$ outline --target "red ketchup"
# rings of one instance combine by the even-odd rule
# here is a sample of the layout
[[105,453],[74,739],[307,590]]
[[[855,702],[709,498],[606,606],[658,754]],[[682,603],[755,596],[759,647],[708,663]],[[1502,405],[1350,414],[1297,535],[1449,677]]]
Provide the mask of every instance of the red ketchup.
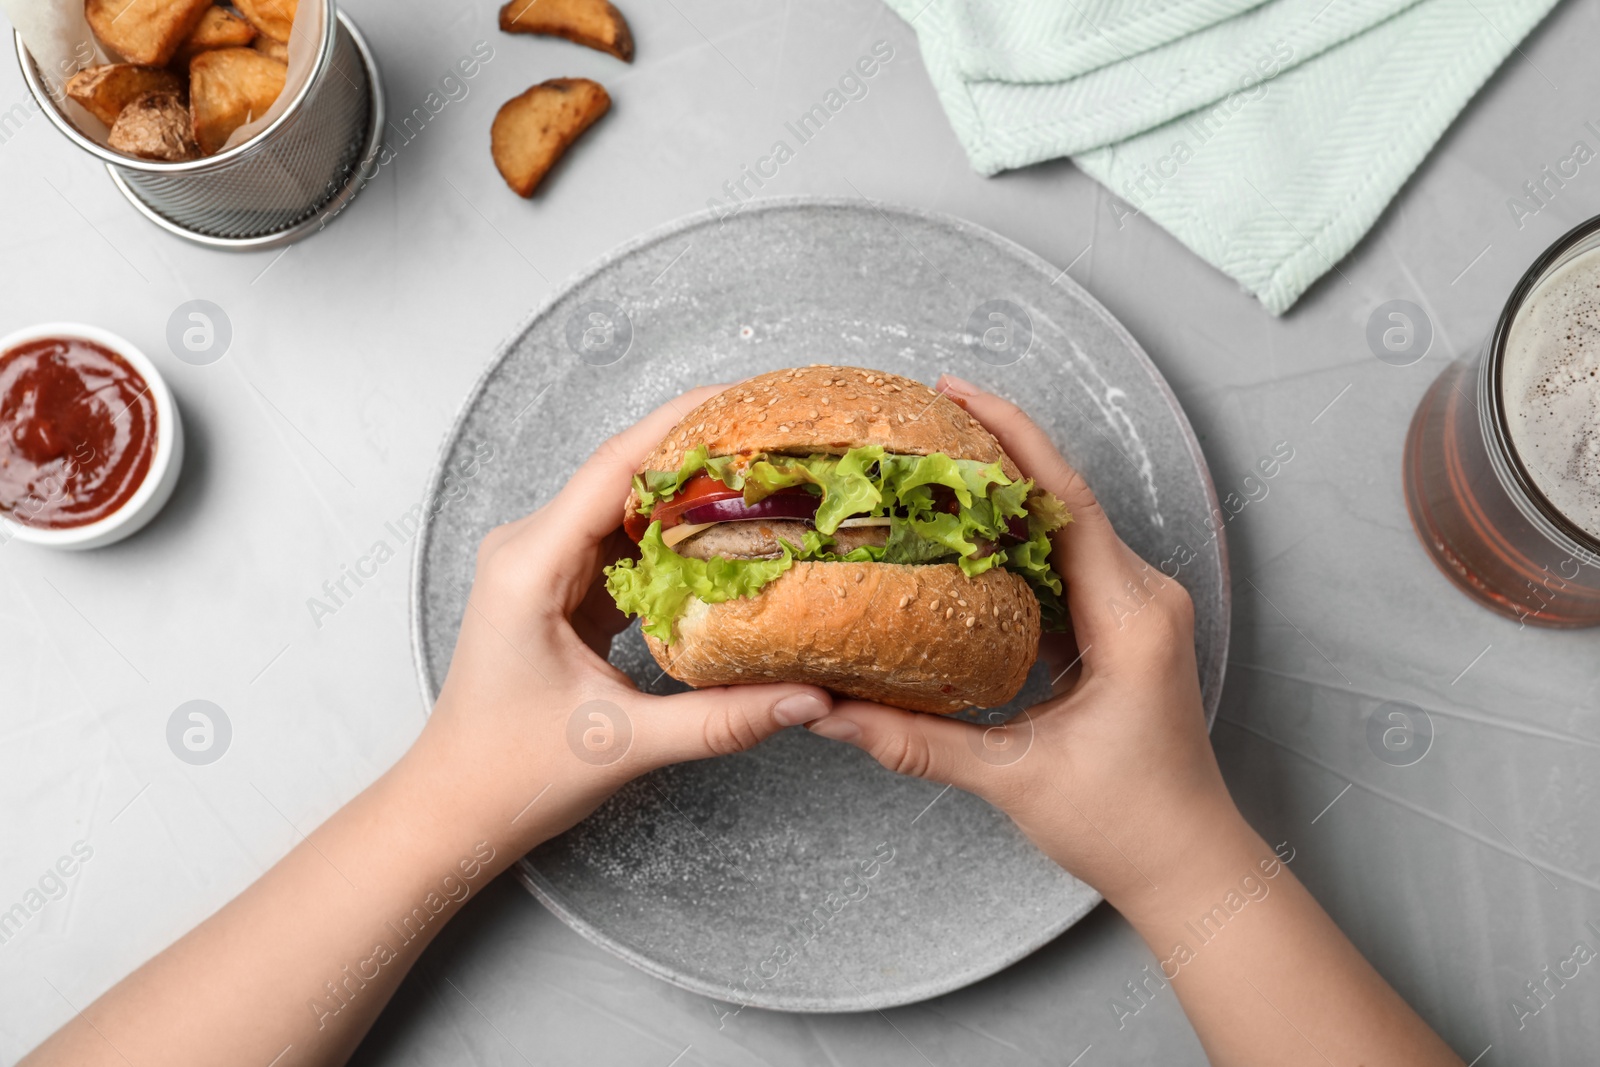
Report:
[[149,472],[156,448],[158,430],[156,402],[144,378],[119,355],[93,342],[75,338],[47,338],[28,342],[0,354],[0,515],[19,524],[39,528],[70,528],[89,524],[115,513],[136,493]]

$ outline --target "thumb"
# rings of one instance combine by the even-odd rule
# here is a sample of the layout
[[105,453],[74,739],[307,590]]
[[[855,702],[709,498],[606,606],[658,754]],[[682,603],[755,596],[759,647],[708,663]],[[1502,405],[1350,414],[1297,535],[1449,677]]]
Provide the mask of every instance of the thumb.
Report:
[[816,721],[829,714],[833,703],[828,693],[819,687],[788,684],[751,684],[709,688],[663,697],[643,697],[637,710],[645,728],[640,735],[651,739],[647,757],[654,766],[701,759],[745,751],[786,728]]
[[807,726],[814,733],[859,747],[892,772],[947,784],[989,799],[999,784],[997,769],[1016,762],[1032,742],[1032,720],[989,727],[928,714],[912,712],[867,702],[849,701],[838,704],[830,715]]

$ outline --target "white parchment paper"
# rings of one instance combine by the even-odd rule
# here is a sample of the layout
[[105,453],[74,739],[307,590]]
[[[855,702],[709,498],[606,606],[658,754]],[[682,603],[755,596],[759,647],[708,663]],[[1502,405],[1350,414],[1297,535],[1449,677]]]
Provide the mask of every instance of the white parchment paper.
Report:
[[225,143],[223,151],[243,143],[277,119],[297,96],[301,87],[309,77],[323,40],[324,21],[327,11],[326,5],[318,0],[299,0],[290,34],[288,67],[285,87],[271,107],[261,116],[241,126],[233,132]]
[[[119,60],[96,42],[85,17],[83,0],[0,0],[0,8],[21,36],[52,98],[42,104],[55,106],[84,134],[104,146],[110,133],[107,125],[65,96],[65,84],[78,70]],[[300,0],[291,30],[285,88],[267,112],[236,129],[224,145],[224,151],[248,140],[280,116],[309,77],[322,43],[327,8],[320,0]]]

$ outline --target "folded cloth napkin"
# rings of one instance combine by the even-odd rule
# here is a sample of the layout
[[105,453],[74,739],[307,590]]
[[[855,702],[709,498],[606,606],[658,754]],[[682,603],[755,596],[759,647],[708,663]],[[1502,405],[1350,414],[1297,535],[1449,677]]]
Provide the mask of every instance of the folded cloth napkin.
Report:
[[1130,212],[1145,214],[1280,314],[1354,246],[1478,88],[1551,8],[1556,0],[1266,0],[1022,0],[1001,4],[972,0],[886,0],[915,29],[934,87],[974,168],[985,175],[1065,155],[1124,200]]

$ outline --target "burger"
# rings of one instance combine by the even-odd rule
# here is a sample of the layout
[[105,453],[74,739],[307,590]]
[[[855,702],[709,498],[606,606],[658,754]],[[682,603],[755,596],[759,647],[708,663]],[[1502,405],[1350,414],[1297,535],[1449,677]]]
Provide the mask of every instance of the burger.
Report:
[[1049,564],[1050,534],[1071,520],[1061,502],[1026,478],[990,433],[951,398],[907,377],[859,368],[818,365],[763,374],[726,390],[690,412],[643,462],[624,506],[624,529],[639,551],[606,569],[607,588],[622,612],[641,617],[647,646],[666,673],[693,686],[791,680],[917,711],[947,714],[1006,703],[1019,692],[1036,657],[1041,630],[1063,628],[1062,583]]

